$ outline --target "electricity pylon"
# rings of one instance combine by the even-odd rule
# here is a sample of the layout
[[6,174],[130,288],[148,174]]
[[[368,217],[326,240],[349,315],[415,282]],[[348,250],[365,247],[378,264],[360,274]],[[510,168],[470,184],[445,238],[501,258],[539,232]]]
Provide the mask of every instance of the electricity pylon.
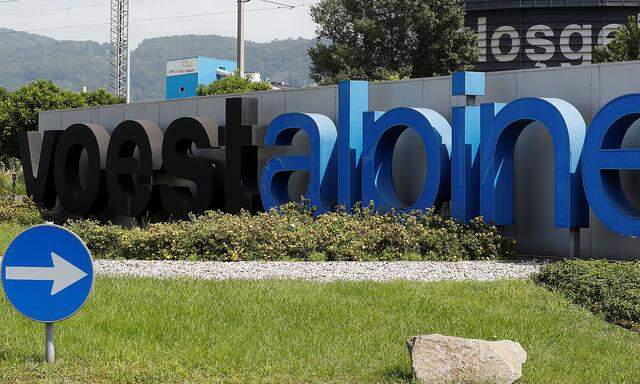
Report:
[[125,98],[128,103],[130,100],[130,67],[129,56],[130,52],[129,47],[129,0],[111,0],[110,27],[110,63],[111,85],[111,91],[113,95]]

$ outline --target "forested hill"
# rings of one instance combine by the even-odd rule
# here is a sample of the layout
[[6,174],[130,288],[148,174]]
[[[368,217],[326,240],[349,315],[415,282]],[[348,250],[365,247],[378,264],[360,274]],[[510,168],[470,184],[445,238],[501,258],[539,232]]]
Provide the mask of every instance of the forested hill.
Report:
[[[90,41],[61,41],[33,34],[0,29],[0,86],[11,89],[36,79],[48,79],[65,88],[80,90],[83,84],[92,89],[109,87],[109,45]],[[164,99],[165,62],[170,59],[200,55],[227,58],[235,58],[235,38],[210,35],[185,35],[148,39],[143,41],[132,53],[132,93],[134,101],[143,101]],[[307,49],[314,41],[300,38],[300,39],[277,40],[266,43],[246,42],[246,67],[248,71],[260,72],[264,78],[268,78],[273,81],[284,81],[292,85],[304,85],[312,83],[308,76],[310,64]]]
[[[179,36],[156,38],[144,40],[132,54],[132,81],[134,99],[141,95],[148,99],[155,99],[164,98],[165,62],[170,59],[194,56],[208,56],[229,59],[235,59],[236,51],[236,42],[235,38],[210,35],[185,35]],[[313,40],[299,39],[276,40],[266,43],[247,42],[245,47],[246,51],[246,70],[261,73],[262,77],[274,81],[284,81],[288,84],[295,85],[306,85],[311,83],[309,76],[310,61],[307,50]]]

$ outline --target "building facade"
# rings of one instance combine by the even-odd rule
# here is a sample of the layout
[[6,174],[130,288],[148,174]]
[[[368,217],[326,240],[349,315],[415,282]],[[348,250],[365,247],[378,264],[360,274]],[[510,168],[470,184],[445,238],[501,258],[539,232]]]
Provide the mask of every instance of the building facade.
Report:
[[220,79],[222,72],[235,73],[237,66],[236,61],[199,56],[197,57],[172,60],[167,62],[166,77],[166,99],[176,99],[192,97],[196,96],[197,89],[199,85],[204,85]]
[[593,63],[593,46],[608,43],[619,27],[627,22],[629,16],[637,15],[640,11],[640,0],[464,0],[466,15],[465,24],[477,33],[479,53],[477,69],[481,71],[489,71],[531,68],[542,68]]

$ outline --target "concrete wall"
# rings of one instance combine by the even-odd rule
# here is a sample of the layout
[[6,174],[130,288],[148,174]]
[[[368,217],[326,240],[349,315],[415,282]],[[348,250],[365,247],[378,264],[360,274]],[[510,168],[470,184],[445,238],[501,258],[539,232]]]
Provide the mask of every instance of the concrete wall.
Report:
[[[480,97],[478,102],[507,102],[520,97],[533,96],[561,98],[573,104],[582,114],[587,124],[604,104],[618,96],[629,93],[640,92],[640,62],[632,62],[544,69],[522,70],[490,73],[486,74],[486,96]],[[534,124],[525,130],[519,140],[517,151],[516,224],[507,230],[518,239],[523,254],[566,257],[569,251],[569,230],[553,227],[553,156],[551,140],[544,128]],[[113,106],[79,110],[44,112],[40,114],[39,130],[62,129],[75,122],[96,122],[111,131],[123,119],[142,119],[154,121],[164,130],[173,119],[184,116],[204,116],[212,118],[223,126],[225,95],[180,100]],[[433,78],[374,83],[370,84],[370,110],[384,110],[401,106],[429,107],[450,119],[452,106],[461,105],[465,102],[461,97],[451,97],[451,77]],[[259,99],[259,110],[255,144],[261,144],[264,131],[271,120],[284,112],[310,112],[323,114],[337,121],[337,86],[283,91],[260,92],[251,95]],[[624,238],[607,230],[592,213],[590,228],[581,230],[581,257],[635,259],[640,258],[640,240]],[[421,180],[415,180],[414,171],[425,167],[425,154],[413,132],[407,132],[396,149],[394,167],[400,171],[394,174],[400,198],[409,201],[416,196]],[[628,196],[633,203],[640,206],[640,176],[630,171],[622,175]],[[624,145],[628,147],[640,147],[640,130],[631,128]]]

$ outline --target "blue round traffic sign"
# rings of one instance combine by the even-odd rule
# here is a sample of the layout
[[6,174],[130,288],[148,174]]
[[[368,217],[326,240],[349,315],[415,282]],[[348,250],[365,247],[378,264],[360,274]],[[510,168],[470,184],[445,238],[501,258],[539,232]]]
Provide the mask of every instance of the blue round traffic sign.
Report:
[[74,233],[60,226],[46,224],[29,228],[18,235],[9,245],[1,264],[2,284],[6,297],[17,310],[30,319],[46,323],[61,321],[76,313],[85,303],[92,289],[94,276],[93,263],[90,252],[82,240]]

